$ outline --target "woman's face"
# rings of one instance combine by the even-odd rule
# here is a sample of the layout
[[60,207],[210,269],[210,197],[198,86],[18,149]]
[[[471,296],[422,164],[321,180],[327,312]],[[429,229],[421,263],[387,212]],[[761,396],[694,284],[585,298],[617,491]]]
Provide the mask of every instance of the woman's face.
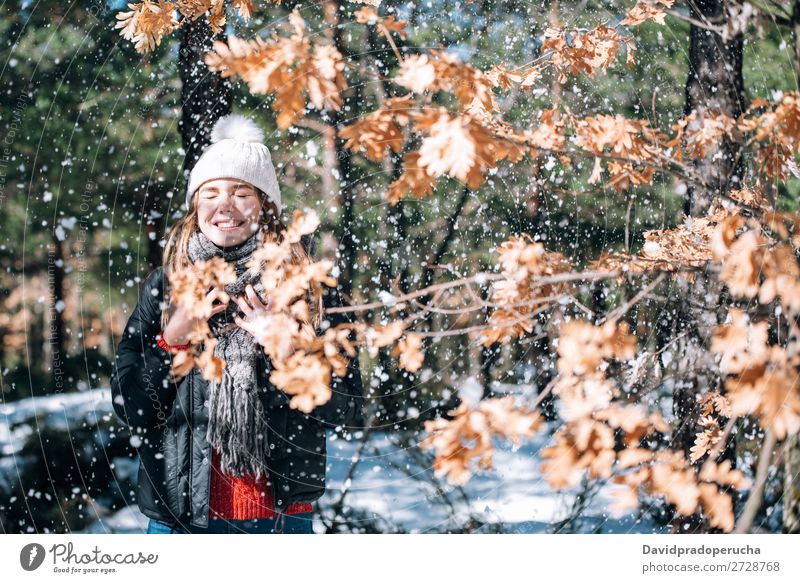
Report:
[[240,245],[259,229],[258,221],[262,206],[257,190],[250,183],[236,179],[223,179],[211,180],[203,183],[197,191],[198,221],[200,230],[218,247],[228,247]]

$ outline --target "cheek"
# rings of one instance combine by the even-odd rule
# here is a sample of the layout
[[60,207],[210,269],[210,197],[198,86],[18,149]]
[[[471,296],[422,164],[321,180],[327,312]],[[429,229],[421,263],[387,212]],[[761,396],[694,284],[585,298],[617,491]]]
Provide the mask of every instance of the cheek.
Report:
[[200,222],[205,222],[209,220],[214,214],[214,207],[207,203],[201,203],[198,207],[198,211],[197,215]]
[[259,215],[260,210],[258,204],[248,204],[243,206],[240,210],[242,216],[246,218],[248,221],[253,222],[257,220]]

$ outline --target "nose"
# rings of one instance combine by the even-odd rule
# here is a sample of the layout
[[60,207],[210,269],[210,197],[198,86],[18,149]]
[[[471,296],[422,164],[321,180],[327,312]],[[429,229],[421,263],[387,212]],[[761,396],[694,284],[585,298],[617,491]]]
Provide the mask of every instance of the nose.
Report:
[[232,194],[226,191],[220,193],[218,209],[224,209],[228,210],[233,208],[233,198]]

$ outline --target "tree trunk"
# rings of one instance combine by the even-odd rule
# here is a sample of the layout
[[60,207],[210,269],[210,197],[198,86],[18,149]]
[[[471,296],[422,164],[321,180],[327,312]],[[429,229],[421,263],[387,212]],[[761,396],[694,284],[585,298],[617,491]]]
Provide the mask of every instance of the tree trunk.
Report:
[[[690,33],[689,73],[685,90],[685,114],[696,113],[700,122],[706,115],[724,114],[734,118],[741,114],[746,107],[742,70],[743,54],[743,37],[741,29],[728,40],[707,28],[691,25]],[[685,213],[693,217],[705,215],[714,197],[726,192],[740,183],[743,171],[740,146],[726,137],[718,146],[707,151],[705,157],[694,164],[695,170],[705,183],[705,188],[690,184],[685,202]],[[724,27],[731,18],[731,11],[740,3],[733,0],[697,0],[692,5],[692,18],[702,22],[708,22],[714,26]]]
[[[722,285],[714,272],[698,273],[693,282],[678,280],[679,294],[685,299],[676,310],[674,337],[681,337],[676,350],[676,381],[673,393],[673,411],[676,422],[672,443],[689,458],[689,452],[700,429],[698,424],[699,412],[697,404],[700,393],[716,389],[723,393],[723,387],[708,347],[711,331],[720,321],[723,313],[719,310],[723,295]],[[695,113],[698,123],[708,116],[722,114],[735,118],[745,109],[746,100],[742,75],[743,41],[741,26],[729,39],[705,27],[692,25],[690,32],[689,71],[685,92],[685,114]],[[702,182],[689,184],[684,205],[685,214],[692,217],[705,216],[715,198],[740,185],[744,172],[740,145],[726,138],[706,152],[704,158],[693,161],[693,169]],[[726,27],[738,3],[732,0],[697,0],[692,6],[692,18],[713,27]],[[696,515],[691,517],[676,517],[672,525],[672,533],[695,533],[709,530],[703,518]],[[735,464],[735,431],[717,459],[729,459]]]
[[210,132],[215,122],[231,111],[231,83],[216,73],[210,72],[202,59],[210,49],[214,40],[226,40],[225,34],[213,35],[206,19],[201,17],[184,25],[179,57],[179,71],[182,82],[181,100],[182,106],[182,117],[179,125],[185,157],[183,167],[185,177],[188,182],[189,173],[210,141]]
[[794,61],[795,83],[795,87],[800,81],[800,0],[794,0],[794,2],[791,25],[794,42],[794,53],[795,57]]
[[[783,498],[784,502],[783,515],[783,533],[800,534],[800,433],[791,438],[784,451],[784,487]],[[794,40],[794,48],[795,56],[794,67],[796,79],[800,79],[800,0],[795,0],[792,17],[792,29]]]
[[[339,192],[339,221],[336,235],[339,242],[339,265],[340,269],[339,290],[348,297],[352,297],[353,282],[356,272],[357,251],[354,230],[355,226],[354,191],[355,183],[351,181],[352,166],[350,153],[344,148],[344,141],[337,131],[349,120],[360,118],[362,102],[360,86],[355,86],[351,100],[345,94],[342,101],[353,104],[350,110],[345,112],[343,102],[341,110],[332,113],[332,123],[336,131],[334,138],[338,166]],[[342,29],[340,25],[340,0],[327,0],[324,5],[324,16],[327,27],[326,33],[341,55],[348,55],[342,36]]]
[[795,434],[787,445],[784,451],[784,487],[783,498],[784,502],[783,517],[783,533],[800,534],[800,434]]
[[[700,430],[698,400],[701,392],[724,389],[708,347],[712,329],[720,322],[723,290],[718,277],[710,271],[698,274],[693,282],[679,281],[679,296],[685,298],[677,310],[675,334],[681,338],[676,351],[676,380],[673,392],[673,411],[677,424],[674,430],[673,443],[688,459],[697,434]],[[690,30],[689,75],[686,84],[686,115],[695,114],[698,124],[707,116],[725,115],[734,118],[742,113],[746,102],[742,72],[743,42],[741,27],[729,26],[738,3],[731,0],[697,0],[692,6],[692,16],[696,21],[706,23],[709,27],[692,25]],[[693,161],[693,169],[703,183],[690,183],[683,210],[691,217],[705,216],[715,198],[740,185],[743,174],[740,144],[726,138],[706,152],[704,158]],[[675,517],[671,532],[688,534],[711,531],[703,517],[695,515],[690,517]],[[729,459],[735,465],[735,431],[717,459]],[[726,31],[738,30],[724,39],[717,30],[727,26]]]

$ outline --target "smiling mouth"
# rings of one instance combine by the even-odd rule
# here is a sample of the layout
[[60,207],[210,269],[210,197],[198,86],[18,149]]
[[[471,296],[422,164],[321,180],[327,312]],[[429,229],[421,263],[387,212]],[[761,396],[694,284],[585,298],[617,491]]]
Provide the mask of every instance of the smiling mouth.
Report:
[[229,230],[233,230],[238,228],[245,223],[242,221],[235,221],[227,220],[225,221],[221,221],[213,223],[215,227],[222,231]]

